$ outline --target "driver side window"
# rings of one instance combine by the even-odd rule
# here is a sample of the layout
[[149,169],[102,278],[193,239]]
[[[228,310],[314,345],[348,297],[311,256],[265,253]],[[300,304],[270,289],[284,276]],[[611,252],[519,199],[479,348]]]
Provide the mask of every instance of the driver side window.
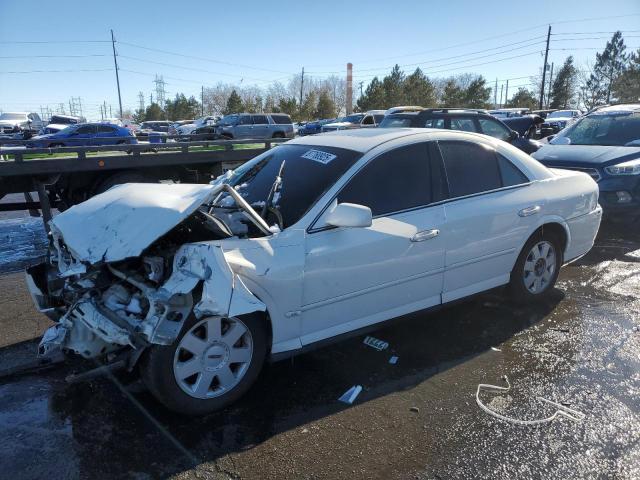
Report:
[[397,148],[382,154],[372,160],[353,176],[338,195],[338,203],[352,203],[366,206],[370,208],[374,217],[393,213],[429,204],[432,200],[431,189],[431,176],[427,143],[420,143]]

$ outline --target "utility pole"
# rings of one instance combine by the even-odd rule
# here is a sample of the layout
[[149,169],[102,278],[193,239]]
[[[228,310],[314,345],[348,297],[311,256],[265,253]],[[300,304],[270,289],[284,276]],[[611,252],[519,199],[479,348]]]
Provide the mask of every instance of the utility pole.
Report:
[[359,83],[360,93],[361,98],[363,95],[363,83],[365,82],[361,81]]
[[122,120],[123,113],[122,108],[121,93],[119,79],[118,67],[116,55],[115,44],[114,34],[111,28],[111,35],[113,54],[114,62],[116,77],[118,94],[119,104],[120,117]]
[[201,91],[201,116],[204,117],[204,86],[202,86]]
[[139,110],[142,112],[144,112],[145,108],[144,103],[144,95],[142,91],[140,91],[138,95],[139,99]]
[[544,60],[543,69],[541,88],[540,96],[539,101],[539,109],[541,110],[543,107],[544,95],[545,87],[546,73],[548,56],[550,39],[551,33],[551,25],[548,26],[548,31],[546,43],[546,47]]
[[103,105],[104,117],[106,118],[107,115],[106,114],[107,110],[106,105],[106,101],[103,101]]
[[501,84],[500,95],[500,108],[502,108],[503,104],[503,98],[504,84]]
[[302,107],[303,95],[304,77],[304,67],[302,67],[301,79],[300,94],[300,99],[299,104],[300,108]]
[[554,66],[554,62],[552,62],[551,67],[549,82],[548,92],[547,97],[547,103],[546,107],[548,110],[550,103],[551,99],[552,87],[553,76]]
[[497,95],[498,85],[498,81],[497,77],[495,82],[494,97],[494,109],[497,108]]
[[508,101],[508,93],[509,85],[509,81],[507,78],[506,82],[505,95],[505,105]]

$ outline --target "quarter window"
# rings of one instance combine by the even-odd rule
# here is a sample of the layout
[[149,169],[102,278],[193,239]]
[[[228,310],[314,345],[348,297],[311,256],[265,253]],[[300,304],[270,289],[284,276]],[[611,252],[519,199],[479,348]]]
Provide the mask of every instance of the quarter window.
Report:
[[421,143],[398,148],[377,157],[360,170],[347,184],[338,196],[338,203],[353,203],[368,206],[374,216],[383,215],[424,205],[428,205],[431,201],[431,188],[430,169],[428,153],[428,144]]
[[509,160],[503,156],[496,153],[498,160],[499,167],[501,175],[502,181],[503,186],[511,186],[523,184],[529,182],[529,179]]
[[444,118],[430,118],[432,119],[427,119],[424,126],[426,128],[438,128],[442,129],[445,128]]

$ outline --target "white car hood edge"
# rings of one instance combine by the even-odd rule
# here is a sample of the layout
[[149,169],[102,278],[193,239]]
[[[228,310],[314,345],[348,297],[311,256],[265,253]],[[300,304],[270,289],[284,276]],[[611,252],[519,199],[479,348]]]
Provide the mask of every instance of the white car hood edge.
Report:
[[62,239],[67,248],[76,261],[92,264],[103,262],[113,262],[140,255],[146,248],[196,211],[199,206],[213,198],[222,189],[222,185],[196,184],[137,184],[133,183],[115,186],[107,191],[69,209],[54,217],[50,223],[51,231],[56,245]]

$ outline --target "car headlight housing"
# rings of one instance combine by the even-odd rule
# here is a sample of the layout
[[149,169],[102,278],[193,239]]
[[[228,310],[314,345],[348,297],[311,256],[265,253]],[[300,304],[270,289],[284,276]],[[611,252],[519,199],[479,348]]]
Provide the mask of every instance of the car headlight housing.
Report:
[[608,174],[613,175],[640,175],[640,159],[635,159],[630,161],[629,161],[606,167],[605,166],[605,170]]

